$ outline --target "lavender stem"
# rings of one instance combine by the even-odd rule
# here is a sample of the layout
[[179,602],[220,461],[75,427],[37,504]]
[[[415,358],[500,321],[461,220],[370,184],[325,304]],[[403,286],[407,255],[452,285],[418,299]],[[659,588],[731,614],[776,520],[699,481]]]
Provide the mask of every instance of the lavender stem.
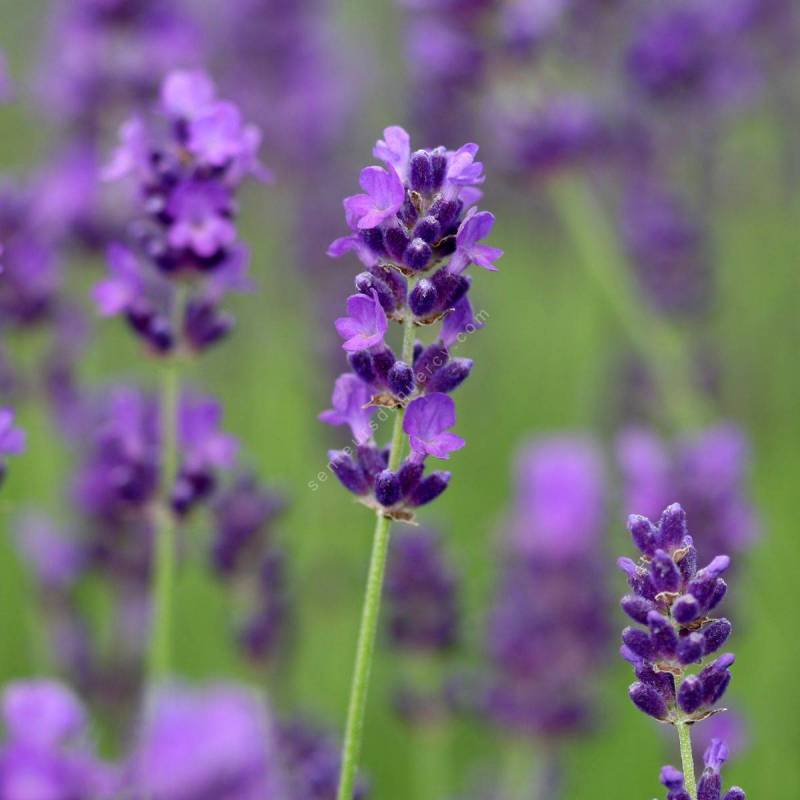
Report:
[[685,786],[692,800],[696,800],[697,796],[696,784],[690,727],[686,722],[678,722],[675,726],[677,730],[679,742]]
[[593,280],[629,337],[631,345],[636,349],[652,371],[673,426],[677,431],[699,427],[708,416],[703,400],[692,386],[690,360],[680,333],[654,313],[650,314],[636,296],[628,276],[622,268],[626,259],[619,250],[614,231],[605,223],[603,211],[596,202],[589,187],[579,180],[564,178],[553,187],[552,196],[561,220],[574,243],[587,274]]
[[[368,691],[390,536],[390,519],[379,510],[373,537],[373,546],[366,587],[354,667],[343,748],[341,773],[337,800],[352,800],[361,750]],[[395,473],[402,457],[404,407],[396,411],[391,441],[388,469]],[[408,364],[412,361],[414,341],[414,329],[413,316],[407,312],[404,321],[402,360]]]
[[[153,584],[151,633],[148,656],[148,682],[152,684],[161,681],[169,675],[172,663],[172,631],[173,601],[176,565],[176,520],[170,506],[170,495],[178,470],[178,432],[177,428],[180,387],[180,378],[177,355],[173,354],[164,361],[161,378],[160,399],[160,417],[163,460],[161,466],[161,501],[157,510],[153,555]],[[177,289],[173,311],[174,321],[179,321],[183,310],[185,296],[183,290]]]
[[538,766],[536,757],[526,738],[513,738],[506,743],[504,760],[501,778],[501,797],[505,800],[540,800],[538,793],[533,787],[537,785],[536,776]]

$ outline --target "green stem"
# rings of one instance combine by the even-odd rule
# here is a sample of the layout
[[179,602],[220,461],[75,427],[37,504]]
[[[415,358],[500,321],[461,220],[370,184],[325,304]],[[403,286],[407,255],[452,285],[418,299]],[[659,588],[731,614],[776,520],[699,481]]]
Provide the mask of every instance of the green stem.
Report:
[[691,360],[679,331],[656,314],[650,313],[637,294],[626,265],[626,259],[620,250],[615,232],[607,222],[604,211],[597,202],[589,186],[579,179],[563,178],[552,186],[552,197],[562,222],[574,243],[584,270],[624,328],[632,347],[637,351],[655,380],[673,428],[678,431],[700,426],[707,417],[705,403],[693,387]]
[[[384,576],[390,537],[390,519],[378,511],[373,538],[373,544],[357,645],[343,749],[340,781],[336,800],[352,800],[360,757],[369,683],[378,623]],[[393,471],[397,469],[403,454],[403,428],[404,408],[397,410],[394,421],[388,468]],[[409,364],[413,353],[414,335],[413,318],[409,314],[404,321],[402,360]]]
[[170,357],[164,364],[161,381],[160,404],[163,455],[161,481],[162,485],[161,500],[154,537],[154,583],[153,587],[151,635],[148,659],[148,676],[150,685],[160,681],[169,675],[172,663],[172,611],[176,565],[176,521],[170,507],[170,494],[178,467],[177,422],[180,382],[178,367],[174,357]]
[[529,741],[523,738],[515,738],[507,741],[501,779],[501,787],[503,800],[532,800],[538,795],[535,786],[537,779],[538,766],[535,754],[530,746]]
[[697,795],[696,782],[694,766],[694,761],[691,740],[690,726],[685,722],[678,722],[675,726],[677,730],[680,748],[685,787],[689,794],[692,800],[697,800]]

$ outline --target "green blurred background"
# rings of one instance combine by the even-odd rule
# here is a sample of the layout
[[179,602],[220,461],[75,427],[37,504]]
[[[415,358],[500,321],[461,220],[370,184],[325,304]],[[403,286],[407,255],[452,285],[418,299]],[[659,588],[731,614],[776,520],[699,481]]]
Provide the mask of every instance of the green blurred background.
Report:
[[[744,119],[726,143],[725,160],[736,167],[714,221],[720,300],[708,325],[722,352],[722,413],[747,429],[754,447],[753,492],[765,529],[731,587],[736,627],[731,647],[738,655],[729,701],[749,720],[749,746],[727,769],[726,782],[739,783],[755,798],[800,797],[800,692],[796,676],[800,648],[795,607],[800,545],[797,516],[800,475],[799,265],[800,259],[800,205],[781,189],[777,129],[767,116]],[[319,338],[336,334],[319,330],[303,273],[293,264],[280,186],[251,189],[244,202],[243,238],[251,244],[259,291],[234,301],[239,324],[234,338],[204,359],[191,378],[223,399],[227,427],[245,443],[245,458],[263,479],[282,488],[292,503],[278,533],[291,552],[293,597],[298,606],[298,651],[277,702],[306,710],[337,727],[343,723],[373,519],[332,480],[312,492],[307,485],[324,466],[332,434],[315,420],[330,395],[331,369],[320,360]],[[490,314],[486,329],[465,344],[475,362],[473,377],[459,392],[459,431],[469,446],[454,458],[452,488],[424,516],[444,532],[448,549],[463,578],[468,644],[464,662],[479,658],[486,605],[492,585],[495,526],[510,496],[511,458],[523,437],[551,431],[590,430],[609,442],[609,392],[624,334],[612,314],[586,281],[571,245],[554,224],[542,224],[525,202],[491,205],[499,218],[492,241],[506,250],[498,275],[476,274],[473,303]],[[657,768],[678,753],[658,725],[634,710],[626,696],[630,668],[614,661],[602,665],[598,734],[569,747],[567,798],[612,797],[642,800],[658,794]],[[251,681],[267,680],[243,665],[230,648],[225,595],[199,559],[184,568],[179,584],[177,657],[181,673],[193,678],[239,677]],[[370,145],[384,125],[406,121],[399,95],[401,60],[391,4],[352,2],[342,5],[342,17],[356,41],[369,41],[383,67],[370,93],[355,151],[368,164]],[[394,658],[381,651],[374,668],[364,758],[377,800],[408,800],[411,742],[388,705],[398,666]],[[29,435],[28,453],[15,460],[1,499],[3,528],[20,507],[37,506],[68,516],[61,487],[70,465],[42,410],[25,408],[20,418]],[[25,574],[7,536],[0,538],[0,678],[4,681],[42,669],[35,632],[35,610]],[[142,361],[135,343],[114,323],[101,325],[84,368],[87,379],[154,378],[152,365]],[[45,150],[47,133],[29,110],[16,106],[0,109],[0,159],[3,173],[30,166]],[[39,33],[41,3],[0,0],[1,44],[18,76],[31,63]],[[491,770],[504,746],[489,730],[462,722],[452,745],[453,788],[464,789],[483,766]],[[620,508],[609,522],[608,559],[629,550]],[[75,291],[84,291],[101,265],[74,270]],[[353,259],[330,263],[330,270],[358,271]],[[614,593],[623,593],[623,579],[614,575]],[[340,194],[353,192],[355,172]],[[198,523],[198,542],[207,534]]]

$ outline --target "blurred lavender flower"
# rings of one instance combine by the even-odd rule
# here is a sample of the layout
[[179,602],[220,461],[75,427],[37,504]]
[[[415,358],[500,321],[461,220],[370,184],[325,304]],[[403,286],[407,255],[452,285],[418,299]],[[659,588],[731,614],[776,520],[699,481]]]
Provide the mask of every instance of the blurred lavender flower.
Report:
[[[111,181],[131,175],[137,181],[143,217],[134,235],[137,253],[118,245],[109,250],[110,277],[95,287],[94,298],[103,315],[124,315],[133,331],[157,353],[168,353],[180,346],[197,352],[223,339],[233,323],[217,306],[227,292],[246,290],[246,250],[238,241],[234,223],[236,190],[247,176],[268,177],[256,156],[261,137],[259,130],[243,121],[237,107],[216,97],[214,86],[206,74],[199,71],[177,71],[169,74],[162,84],[159,112],[147,120],[134,116],[122,127],[120,144],[104,175]],[[184,306],[180,308],[175,279],[191,279],[193,287]]]
[[127,781],[137,795],[158,800],[262,800],[266,797],[282,798],[285,792],[277,746],[275,726],[264,705],[254,693],[236,686],[218,685],[203,690],[176,686],[162,689],[151,698],[127,770]]
[[[336,800],[341,760],[339,747],[335,739],[317,727],[300,718],[292,718],[278,723],[277,734],[277,745],[279,754],[288,776],[288,794],[286,800]],[[366,781],[361,777],[357,782],[355,791],[353,796],[354,800],[364,800],[368,795]]]
[[152,99],[164,74],[173,68],[190,66],[197,62],[200,53],[198,33],[181,3],[155,0],[57,0],[43,45],[42,61],[38,78],[43,109],[64,124],[87,133],[99,131],[102,117],[114,112],[116,117]]
[[[721,769],[728,757],[728,749],[722,739],[713,739],[704,755],[704,769],[697,786],[697,800],[746,800],[745,792],[740,787],[732,787],[722,796]],[[661,783],[668,789],[667,800],[691,800],[691,796],[684,785],[684,774],[672,766],[665,766],[661,771],[660,777]]]
[[599,568],[605,524],[606,492],[603,463],[592,440],[577,437],[558,437],[524,446],[518,461],[516,497],[506,527],[505,550],[499,586],[489,618],[487,647],[492,670],[486,703],[489,717],[518,734],[554,738],[580,731],[591,718],[592,684],[586,677],[596,671],[609,642],[603,571]]
[[750,457],[746,434],[735,425],[723,423],[683,438],[671,445],[646,429],[629,428],[621,433],[617,441],[617,459],[623,483],[623,503],[625,507],[642,509],[646,516],[655,517],[674,497],[681,497],[687,514],[691,515],[694,545],[704,561],[720,551],[741,553],[758,537],[759,527],[756,513],[747,496],[746,477]]
[[98,760],[88,741],[87,721],[82,705],[69,689],[54,681],[18,681],[6,686],[2,697],[3,715],[6,737],[0,748],[0,796],[9,800],[58,799],[90,800],[95,797],[114,795],[117,787],[114,770]]
[[11,409],[0,407],[0,481],[5,470],[5,457],[9,455],[17,455],[23,452],[25,448],[26,439],[24,431],[14,424],[14,413]]
[[654,525],[645,517],[633,515],[629,517],[628,528],[642,557],[638,563],[628,558],[619,558],[618,565],[626,573],[632,593],[622,598],[621,607],[635,622],[646,627],[626,627],[622,634],[622,656],[633,665],[637,680],[629,689],[631,700],[641,711],[657,719],[676,725],[684,725],[700,721],[717,712],[716,705],[726,691],[731,678],[730,667],[735,659],[733,653],[726,653],[710,661],[698,673],[689,673],[688,669],[716,653],[726,642],[733,628],[728,620],[709,616],[726,595],[727,586],[722,576],[731,564],[728,556],[718,555],[698,571],[698,555],[686,526],[686,515],[681,505],[673,504],[664,511],[658,524]]
[[653,308],[660,313],[675,316],[702,315],[708,311],[713,295],[713,276],[705,233],[692,214],[681,203],[679,198],[659,188],[651,179],[639,178],[628,186],[622,202],[621,215],[622,236],[630,256],[642,293]]

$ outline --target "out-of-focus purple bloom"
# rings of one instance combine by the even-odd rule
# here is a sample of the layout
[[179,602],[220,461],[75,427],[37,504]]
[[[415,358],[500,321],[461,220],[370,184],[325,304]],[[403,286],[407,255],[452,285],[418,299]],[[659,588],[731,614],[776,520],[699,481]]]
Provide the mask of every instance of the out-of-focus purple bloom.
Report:
[[229,469],[234,466],[239,446],[235,438],[221,430],[222,409],[219,403],[213,400],[185,397],[179,410],[178,419],[178,441],[183,460],[183,468],[191,472],[201,471],[211,468],[220,468]]
[[88,743],[85,713],[80,703],[70,690],[57,682],[42,680],[8,684],[3,693],[3,714],[7,738],[0,747],[0,796],[13,800],[61,800],[66,798],[82,800],[115,794],[116,789],[113,771],[97,759]]
[[[621,605],[626,614],[641,627],[629,626],[622,631],[622,655],[633,667],[638,681],[629,687],[629,697],[641,711],[657,719],[674,724],[696,723],[713,714],[731,679],[730,668],[736,658],[727,652],[711,661],[706,660],[723,647],[733,628],[728,620],[709,616],[726,595],[727,585],[722,577],[731,564],[728,557],[720,554],[699,570],[697,552],[687,529],[686,513],[677,503],[666,508],[656,526],[643,516],[630,515],[627,527],[642,557],[638,563],[628,558],[620,558],[617,565],[626,573],[631,593],[622,598]],[[691,666],[706,663],[699,671],[693,671]]]
[[729,709],[726,713],[713,716],[693,730],[692,744],[696,757],[700,758],[715,739],[724,741],[731,755],[735,756],[743,752],[748,747],[749,737],[747,727],[747,721],[739,714]]
[[56,4],[44,42],[39,78],[42,104],[47,113],[54,115],[60,123],[92,134],[100,127],[103,115],[115,110],[114,116],[129,113],[132,108],[155,99],[162,76],[172,69],[197,62],[200,55],[199,38],[189,15],[180,3],[157,0],[122,0],[117,3],[100,3],[95,0],[71,0]]
[[375,409],[367,406],[370,401],[370,395],[367,384],[351,373],[346,373],[337,378],[334,388],[332,399],[332,408],[321,413],[318,418],[327,424],[336,425],[349,425],[357,444],[364,444],[372,438],[371,420]]
[[343,348],[347,351],[353,352],[367,349],[381,345],[388,328],[387,317],[375,291],[370,298],[361,294],[352,295],[348,298],[347,305],[348,317],[338,318],[335,323],[337,332],[344,340]]
[[13,85],[9,74],[6,56],[4,52],[0,49],[0,103],[6,103],[13,97]]
[[455,404],[449,396],[439,393],[434,393],[412,401],[407,408],[403,424],[403,430],[408,436],[413,453],[418,457],[429,455],[442,459],[448,459],[450,453],[460,449],[466,444],[462,438],[448,431],[455,425]]
[[446,559],[438,534],[424,529],[411,532],[399,532],[393,536],[387,570],[385,588],[386,594],[389,638],[392,647],[414,653],[433,653],[450,651],[459,640],[460,617],[457,594],[458,584],[456,574]]
[[651,431],[633,428],[623,432],[617,440],[617,459],[623,482],[624,507],[641,509],[646,516],[653,517],[675,497],[681,497],[692,522],[694,544],[703,560],[720,551],[740,552],[749,546],[758,535],[759,526],[755,511],[747,496],[746,477],[749,460],[749,447],[743,430],[726,422],[679,440],[671,446]]
[[156,800],[262,800],[266,797],[282,797],[283,783],[273,724],[264,705],[255,694],[243,688],[223,685],[204,689],[192,689],[178,686],[161,688],[150,701],[129,766],[130,784],[138,795]]
[[[286,768],[288,794],[285,800],[335,800],[339,781],[341,758],[340,748],[333,736],[299,717],[279,722],[277,730],[277,744],[281,759]],[[352,800],[364,800],[368,795],[366,779],[359,777]]]
[[672,315],[697,315],[707,311],[713,296],[713,274],[703,231],[677,197],[661,189],[651,180],[639,179],[628,187],[622,205],[622,234],[633,265],[642,293],[653,308],[661,313]]
[[522,449],[516,466],[517,484],[515,505],[508,526],[509,542],[515,551],[534,555],[539,554],[556,558],[567,558],[579,555],[601,538],[605,526],[607,490],[603,460],[595,443],[589,438],[577,436],[561,436],[534,442]]
[[522,735],[555,737],[581,730],[591,720],[593,684],[590,678],[607,653],[609,641],[604,571],[598,566],[602,557],[602,539],[605,532],[605,485],[600,457],[592,441],[581,437],[563,437],[527,445],[518,462],[517,491],[507,527],[502,571],[488,626],[488,648],[491,670],[485,711],[496,722]]
[[87,554],[72,532],[62,531],[51,518],[41,513],[31,512],[18,519],[14,526],[14,537],[17,548],[32,570],[38,581],[46,590],[63,590],[72,585],[79,576],[86,564]]
[[[236,106],[216,98],[214,86],[206,74],[195,70],[171,72],[163,82],[160,110],[170,125],[156,125],[156,113],[132,118],[121,127],[120,144],[104,173],[107,180],[134,177],[140,199],[141,218],[134,230],[135,254],[117,246],[110,250],[111,277],[97,286],[94,295],[103,314],[125,313],[132,330],[157,353],[165,354],[182,345],[193,351],[202,350],[221,340],[232,328],[232,320],[217,309],[225,293],[250,289],[244,275],[248,261],[245,249],[239,244],[235,221],[237,188],[248,175],[264,177],[265,173],[256,156],[261,136],[255,127],[244,124]],[[194,287],[182,309],[171,310],[177,294],[171,278],[192,275]]]
[[8,408],[0,408],[0,463],[6,455],[18,455],[24,451],[26,441],[25,432],[14,424],[14,412]]

